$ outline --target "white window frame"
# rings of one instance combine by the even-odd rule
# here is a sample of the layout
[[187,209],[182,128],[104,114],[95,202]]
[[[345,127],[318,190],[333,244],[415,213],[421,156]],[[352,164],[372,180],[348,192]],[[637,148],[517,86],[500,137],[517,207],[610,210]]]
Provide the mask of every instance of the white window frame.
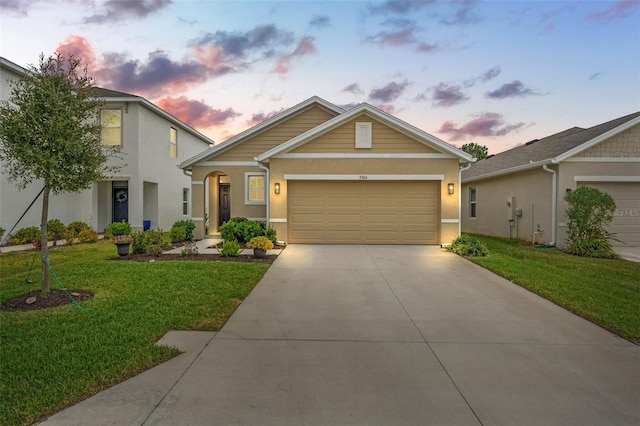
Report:
[[[105,144],[103,134],[101,133],[101,145],[109,147],[123,147],[123,112],[122,108],[118,107],[106,107],[100,109],[100,120],[101,132],[106,128],[111,129],[119,128],[120,132],[119,137],[119,144]],[[108,127],[104,127],[102,120],[102,114],[106,111],[118,111],[120,114],[120,120],[119,127],[114,126]]]
[[[254,172],[245,172],[245,205],[266,205],[267,189],[268,185],[266,179],[266,173]],[[250,185],[249,185],[251,177],[262,177],[264,184],[264,193],[263,195],[264,199],[259,201],[253,200],[250,199]]]
[[368,149],[372,148],[372,122],[355,122],[355,149]]
[[[182,215],[185,216],[189,216],[190,206],[190,189],[188,188],[183,188],[182,197]],[[186,214],[185,212],[186,209]]]
[[470,187],[469,188],[469,218],[476,218],[477,216],[477,188],[476,186],[472,186]]
[[[170,127],[169,137],[170,147],[170,158],[174,159],[178,157],[178,134],[177,129],[174,127]],[[175,138],[173,137],[175,134]]]

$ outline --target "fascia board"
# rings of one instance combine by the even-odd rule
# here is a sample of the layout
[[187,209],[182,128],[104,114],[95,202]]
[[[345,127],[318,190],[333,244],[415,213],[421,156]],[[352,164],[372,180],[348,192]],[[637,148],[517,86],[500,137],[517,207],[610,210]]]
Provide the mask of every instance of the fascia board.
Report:
[[602,134],[584,143],[561,154],[557,156],[554,160],[554,162],[559,162],[563,161],[608,139],[640,123],[640,116],[626,122],[621,125]]
[[25,75],[27,74],[28,70],[25,68],[3,57],[0,57],[0,65],[18,74]]
[[415,127],[365,103],[363,103],[344,113],[290,140],[265,152],[256,158],[257,161],[263,162],[272,157],[295,148],[335,128],[358,115],[365,113],[397,130],[406,135],[431,142],[446,152],[469,162],[473,160],[472,156],[451,146],[445,142]]
[[502,176],[538,168],[546,164],[555,164],[556,162],[551,159],[547,159],[536,162],[533,162],[518,166],[506,169],[499,170],[470,178],[464,178],[460,181],[463,183],[468,183]]

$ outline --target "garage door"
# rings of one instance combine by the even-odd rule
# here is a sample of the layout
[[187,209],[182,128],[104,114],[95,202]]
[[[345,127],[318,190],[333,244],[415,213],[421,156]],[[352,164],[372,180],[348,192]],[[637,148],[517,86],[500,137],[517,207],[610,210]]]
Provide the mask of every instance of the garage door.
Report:
[[583,184],[596,188],[611,195],[614,199],[616,203],[616,210],[614,218],[607,230],[616,234],[615,238],[623,242],[611,241],[612,245],[640,246],[640,183],[634,182],[592,182]]
[[290,243],[373,244],[437,244],[439,239],[439,182],[426,181],[288,181],[288,217],[289,239]]

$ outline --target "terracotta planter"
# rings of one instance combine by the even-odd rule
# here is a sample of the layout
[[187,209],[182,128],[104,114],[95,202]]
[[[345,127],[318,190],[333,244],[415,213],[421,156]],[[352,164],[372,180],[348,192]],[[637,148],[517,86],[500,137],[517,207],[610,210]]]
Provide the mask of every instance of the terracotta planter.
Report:
[[261,249],[258,248],[254,249],[254,257],[258,258],[262,258],[262,259],[266,258],[266,251],[265,249]]
[[118,255],[123,257],[128,255],[130,246],[131,243],[127,242],[118,242],[116,243]]

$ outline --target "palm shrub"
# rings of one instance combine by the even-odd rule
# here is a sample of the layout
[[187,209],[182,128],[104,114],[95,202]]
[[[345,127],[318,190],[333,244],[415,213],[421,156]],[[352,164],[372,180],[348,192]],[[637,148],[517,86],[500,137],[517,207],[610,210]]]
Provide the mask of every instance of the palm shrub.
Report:
[[475,238],[467,234],[462,234],[452,242],[448,249],[453,252],[461,256],[469,256],[473,257],[478,256],[488,256],[488,250],[486,246],[481,242]]
[[216,243],[214,246],[220,255],[224,257],[236,257],[240,255],[244,251],[240,248],[240,244],[234,240],[224,241],[222,247],[223,248],[219,248]]
[[568,206],[565,213],[569,221],[567,226],[568,244],[565,252],[583,257],[604,258],[619,258],[611,246],[609,240],[613,239],[613,235],[607,232],[605,228],[613,219],[616,206],[615,202],[610,195],[592,187],[582,186],[564,196]]

